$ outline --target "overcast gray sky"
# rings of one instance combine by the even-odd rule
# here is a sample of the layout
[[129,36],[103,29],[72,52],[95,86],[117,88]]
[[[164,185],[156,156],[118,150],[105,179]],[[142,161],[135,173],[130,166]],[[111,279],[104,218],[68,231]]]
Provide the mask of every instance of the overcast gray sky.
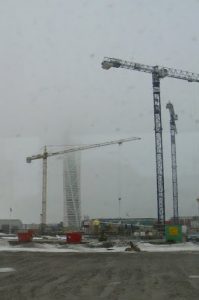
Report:
[[[198,59],[199,47],[198,18],[199,0],[155,0],[151,1],[145,0],[78,0],[74,1],[64,0],[0,0],[0,33],[1,38],[0,59],[0,218],[7,218],[9,214],[9,206],[13,208],[13,218],[19,218],[26,222],[39,222],[41,207],[41,161],[35,161],[30,165],[25,164],[25,157],[42,151],[42,145],[49,145],[79,143],[89,143],[131,136],[141,136],[141,141],[124,144],[119,155],[117,146],[81,153],[81,166],[82,178],[81,185],[83,214],[92,217],[118,216],[118,160],[120,156],[122,180],[121,188],[122,198],[122,216],[143,217],[157,217],[153,108],[151,75],[122,69],[101,70],[101,62],[104,56],[114,57],[152,65],[157,64],[191,71],[199,73],[199,63]],[[199,179],[199,85],[173,79],[164,79],[161,83],[166,199],[167,218],[172,215],[169,115],[165,107],[169,100],[173,103],[178,117],[177,151],[179,191],[179,210],[181,215],[197,215],[196,199],[199,195],[198,185]],[[62,159],[52,158],[49,162],[48,209],[48,222],[56,222],[62,220],[63,196]]]

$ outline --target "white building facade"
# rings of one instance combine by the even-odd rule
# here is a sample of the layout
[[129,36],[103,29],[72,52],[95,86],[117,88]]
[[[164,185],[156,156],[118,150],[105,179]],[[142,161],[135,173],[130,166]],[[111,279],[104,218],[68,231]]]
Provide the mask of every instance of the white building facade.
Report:
[[63,222],[65,227],[68,227],[72,229],[79,229],[81,225],[81,207],[80,184],[80,153],[78,152],[74,152],[72,153],[68,153],[65,158],[64,161],[63,171],[63,175],[64,183],[63,181],[64,193],[64,211]]

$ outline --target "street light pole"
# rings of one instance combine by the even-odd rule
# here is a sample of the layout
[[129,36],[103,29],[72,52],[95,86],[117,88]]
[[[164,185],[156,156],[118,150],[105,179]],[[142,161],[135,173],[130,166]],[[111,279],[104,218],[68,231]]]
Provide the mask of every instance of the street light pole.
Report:
[[198,214],[196,218],[197,222],[196,220],[198,229],[199,227],[199,198],[196,199],[196,200],[198,207]]
[[118,206],[119,214],[119,221],[121,218],[121,197],[119,197],[118,200],[119,208]]
[[199,198],[196,199],[198,206],[198,220],[199,218]]
[[12,208],[10,208],[9,211],[9,234],[11,234],[11,218],[12,212]]

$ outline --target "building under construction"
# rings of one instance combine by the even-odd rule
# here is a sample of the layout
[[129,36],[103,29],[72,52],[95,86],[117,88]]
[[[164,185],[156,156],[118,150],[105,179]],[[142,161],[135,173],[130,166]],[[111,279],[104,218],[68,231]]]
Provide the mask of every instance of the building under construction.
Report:
[[80,185],[80,153],[78,152],[74,152],[72,153],[68,153],[65,158],[64,160],[63,175],[64,183],[63,181],[64,193],[64,215],[63,220],[64,226],[68,227],[72,229],[78,229],[80,228],[81,220],[81,208]]

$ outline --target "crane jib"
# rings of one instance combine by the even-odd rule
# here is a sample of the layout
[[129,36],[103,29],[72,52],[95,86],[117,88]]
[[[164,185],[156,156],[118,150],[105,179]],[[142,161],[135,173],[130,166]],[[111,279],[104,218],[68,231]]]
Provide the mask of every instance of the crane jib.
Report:
[[156,72],[159,76],[159,78],[163,78],[168,77],[189,81],[187,82],[199,82],[199,74],[191,72],[178,69],[161,66],[152,66],[139,63],[135,62],[130,62],[128,61],[115,58],[105,57],[103,61],[102,62],[102,68],[106,69],[107,70],[113,67],[116,68],[123,68],[130,69],[143,72],[150,73]]

